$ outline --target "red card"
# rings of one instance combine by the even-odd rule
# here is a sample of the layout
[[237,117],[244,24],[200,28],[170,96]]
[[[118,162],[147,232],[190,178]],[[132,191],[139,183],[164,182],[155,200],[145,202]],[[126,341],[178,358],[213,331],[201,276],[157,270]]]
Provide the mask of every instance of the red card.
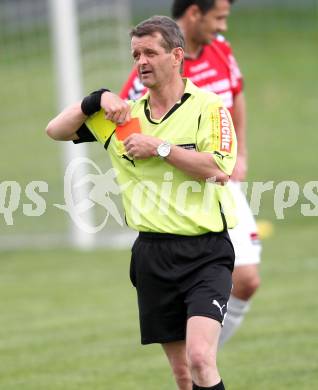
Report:
[[128,136],[134,133],[141,133],[141,128],[139,118],[131,118],[131,120],[123,125],[118,125],[116,128],[115,132],[118,140],[124,141]]

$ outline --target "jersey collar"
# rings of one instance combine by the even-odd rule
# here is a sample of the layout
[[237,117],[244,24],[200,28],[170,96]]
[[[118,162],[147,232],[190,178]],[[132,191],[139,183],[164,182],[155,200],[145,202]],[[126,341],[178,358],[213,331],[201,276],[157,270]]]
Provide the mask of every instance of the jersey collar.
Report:
[[[185,94],[193,95],[195,92],[197,88],[191,81],[190,79],[183,77],[182,80],[183,80],[185,84],[185,88],[184,93]],[[149,91],[148,91],[138,100],[142,101],[147,100],[148,102],[149,96]],[[182,98],[181,99],[182,101]]]
[[149,94],[149,90],[143,97],[139,100],[144,102],[144,112],[147,119],[150,123],[154,124],[158,124],[162,122],[171,116],[189,97],[194,94],[196,88],[194,84],[188,79],[187,78],[183,78],[183,79],[185,83],[185,88],[184,93],[180,100],[176,102],[176,103],[165,115],[162,119],[156,121],[151,118],[151,113],[148,104]]

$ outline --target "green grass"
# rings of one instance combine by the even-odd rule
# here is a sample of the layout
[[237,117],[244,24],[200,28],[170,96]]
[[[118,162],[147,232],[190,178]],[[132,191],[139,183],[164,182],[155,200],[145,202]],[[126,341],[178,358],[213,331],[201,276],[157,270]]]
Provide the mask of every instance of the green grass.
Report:
[[305,389],[315,388],[318,384],[318,379],[316,374],[318,353],[317,348],[316,327],[318,315],[314,308],[317,297],[316,273],[318,268],[318,260],[316,246],[312,240],[312,228],[308,227],[303,228],[281,225],[276,228],[275,236],[264,242],[263,262],[261,268],[262,285],[253,302],[252,309],[239,333],[227,344],[222,352],[219,362],[224,372],[224,377],[228,383],[230,389],[268,389],[274,387],[281,390],[288,389]]
[[158,377],[160,384],[160,376],[165,379],[165,361],[158,353],[159,347],[142,350],[138,343],[137,315],[134,289],[129,284],[127,273],[128,263],[128,253],[100,251],[89,254],[72,251],[56,251],[48,252],[7,253],[1,257],[1,293],[0,346],[2,361],[0,368],[0,388],[12,389],[21,387],[34,390],[43,388],[52,389],[101,389],[110,388],[135,389],[138,383],[152,383],[151,371],[155,372],[159,368],[161,373]]
[[[129,252],[94,251],[90,253],[57,250],[47,251],[8,252],[1,255],[0,268],[0,353],[1,357],[0,374],[0,388],[7,390],[23,389],[28,390],[46,389],[51,390],[98,390],[114,388],[118,390],[137,389],[168,390],[174,387],[166,360],[159,346],[140,346],[135,292],[128,279]],[[261,270],[263,284],[253,303],[252,309],[239,332],[220,352],[219,366],[228,388],[236,390],[276,388],[280,390],[312,389],[318,386],[317,370],[318,342],[316,337],[318,314],[315,309],[317,290],[316,276],[318,267],[318,260],[315,243],[311,239],[311,228],[304,228],[278,226],[274,237],[265,242],[264,259]]]

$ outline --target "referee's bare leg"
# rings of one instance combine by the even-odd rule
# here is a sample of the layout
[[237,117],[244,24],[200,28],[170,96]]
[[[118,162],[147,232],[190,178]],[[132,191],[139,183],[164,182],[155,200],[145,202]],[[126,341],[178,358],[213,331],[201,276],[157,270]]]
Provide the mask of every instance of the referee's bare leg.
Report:
[[176,380],[179,390],[206,389],[224,389],[216,364],[216,359],[219,335],[222,327],[218,321],[205,317],[197,316],[189,317],[187,324],[187,330],[186,341],[174,342],[163,344],[163,347],[166,353]]
[[162,344],[164,350],[168,358],[176,382],[179,390],[192,390],[192,379],[191,374],[188,363],[186,353],[186,345],[185,341],[178,341],[172,342]]

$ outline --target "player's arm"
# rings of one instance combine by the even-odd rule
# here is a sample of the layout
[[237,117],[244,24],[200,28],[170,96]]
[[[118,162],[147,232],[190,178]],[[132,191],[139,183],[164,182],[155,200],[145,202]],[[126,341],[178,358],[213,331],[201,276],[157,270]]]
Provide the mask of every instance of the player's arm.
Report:
[[81,128],[88,117],[103,108],[105,112],[105,118],[110,120],[117,124],[121,124],[130,120],[130,107],[124,100],[109,91],[101,90],[96,91],[84,98],[82,102],[78,102],[68,107],[50,121],[46,128],[47,135],[55,140],[67,141],[79,139],[78,130]]
[[232,117],[236,133],[237,139],[237,159],[235,167],[232,174],[231,179],[235,181],[241,181],[245,179],[247,171],[247,159],[248,155],[247,153],[246,130],[246,106],[245,97],[243,91],[242,91],[235,95],[234,100]]

